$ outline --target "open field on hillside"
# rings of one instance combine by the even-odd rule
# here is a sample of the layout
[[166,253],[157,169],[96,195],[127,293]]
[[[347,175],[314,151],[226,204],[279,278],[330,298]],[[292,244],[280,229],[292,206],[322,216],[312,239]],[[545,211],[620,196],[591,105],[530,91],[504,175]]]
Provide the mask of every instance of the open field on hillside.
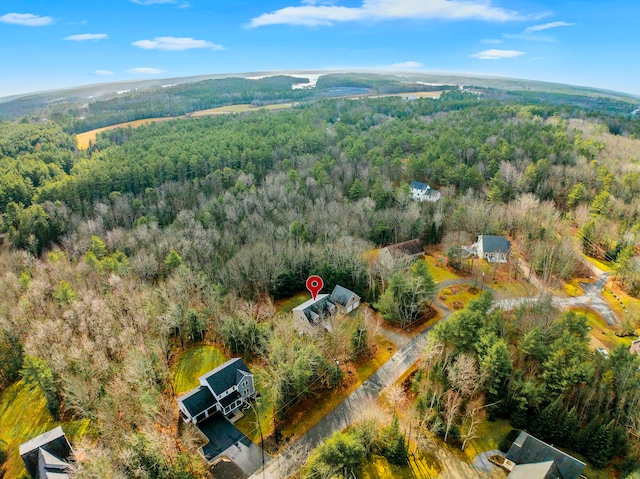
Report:
[[173,119],[173,117],[166,117],[162,118],[154,118],[144,119],[121,123],[88,131],[88,132],[81,133],[76,135],[77,143],[79,149],[87,149],[91,144],[95,143],[97,135],[100,132],[112,130],[120,128],[135,128],[147,124],[165,121]]
[[369,98],[400,97],[405,98],[440,98],[442,91],[429,91],[425,92],[413,92],[395,93],[376,95],[366,96]]
[[260,110],[260,109],[275,110],[289,109],[295,104],[291,103],[282,103],[280,104],[271,104],[262,106],[258,106],[249,104],[245,104],[231,105],[193,112],[184,116],[188,118],[195,118],[207,116],[212,116],[221,114],[238,113]]
[[261,109],[274,110],[287,109],[292,107],[294,103],[284,103],[282,104],[274,104],[262,106],[258,106],[247,104],[232,105],[204,110],[196,111],[183,116],[177,117],[150,118],[121,123],[88,131],[76,135],[77,143],[79,149],[87,149],[90,145],[96,141],[97,134],[101,132],[122,128],[134,128],[147,124],[171,120],[179,118],[194,118],[252,111]]

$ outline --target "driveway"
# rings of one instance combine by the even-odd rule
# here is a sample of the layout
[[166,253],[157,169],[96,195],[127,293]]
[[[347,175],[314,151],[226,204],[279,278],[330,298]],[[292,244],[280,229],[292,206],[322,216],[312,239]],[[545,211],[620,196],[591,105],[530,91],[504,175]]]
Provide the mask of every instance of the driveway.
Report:
[[[217,414],[197,425],[197,426],[207,438],[209,442],[201,448],[201,451],[207,461],[211,462],[221,457],[225,456],[234,462],[242,471],[247,478],[263,466],[263,450],[251,441],[229,421],[220,415]],[[271,458],[265,454],[264,458],[265,462]]]

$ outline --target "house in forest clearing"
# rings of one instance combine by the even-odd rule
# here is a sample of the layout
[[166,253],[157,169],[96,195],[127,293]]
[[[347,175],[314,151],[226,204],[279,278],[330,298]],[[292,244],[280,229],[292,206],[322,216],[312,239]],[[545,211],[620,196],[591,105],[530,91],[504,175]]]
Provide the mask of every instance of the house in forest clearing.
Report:
[[471,246],[470,251],[475,254],[480,258],[486,259],[488,262],[495,263],[506,263],[510,253],[511,245],[510,241],[504,236],[480,235],[476,243]]
[[[507,479],[579,479],[586,464],[546,443],[522,431],[513,443],[506,455],[506,459],[511,462],[511,471]],[[504,465],[509,467],[507,460]]]
[[426,183],[415,181],[411,181],[410,184],[411,193],[414,200],[419,201],[437,202],[440,198],[440,193],[438,190],[434,190]]
[[313,298],[298,306],[292,310],[294,327],[300,334],[314,334],[324,329],[328,331],[332,330],[332,321],[359,308],[361,298],[356,294],[350,290],[337,284],[331,294],[318,294],[315,300]]
[[640,355],[640,339],[637,339],[631,342],[630,351],[632,354],[636,354]]
[[34,479],[69,479],[70,462],[74,461],[74,453],[61,427],[59,426],[24,443],[19,446],[19,452],[28,473]]
[[184,421],[196,424],[218,412],[227,417],[233,416],[238,409],[246,405],[248,401],[256,397],[256,393],[253,374],[241,358],[234,358],[203,375],[199,378],[200,386],[178,397],[177,401]]
[[387,262],[399,257],[407,257],[412,258],[424,254],[424,249],[419,240],[420,239],[413,239],[411,240],[390,245],[380,249],[378,255],[378,261]]

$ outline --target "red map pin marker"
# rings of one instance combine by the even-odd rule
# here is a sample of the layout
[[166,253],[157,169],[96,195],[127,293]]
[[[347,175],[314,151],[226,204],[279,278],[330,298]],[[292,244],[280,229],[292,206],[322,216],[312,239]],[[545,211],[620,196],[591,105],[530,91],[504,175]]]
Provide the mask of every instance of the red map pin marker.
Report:
[[306,285],[307,289],[311,292],[314,302],[318,294],[322,289],[324,284],[322,278],[316,275],[311,275],[306,281]]

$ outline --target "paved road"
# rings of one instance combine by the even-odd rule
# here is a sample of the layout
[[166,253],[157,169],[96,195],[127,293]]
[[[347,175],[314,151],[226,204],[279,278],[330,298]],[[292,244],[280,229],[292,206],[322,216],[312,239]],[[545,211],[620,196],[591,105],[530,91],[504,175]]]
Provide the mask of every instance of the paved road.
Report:
[[[292,444],[289,448],[310,450],[335,432],[342,430],[352,423],[367,406],[378,397],[385,388],[391,385],[407,371],[418,359],[427,334],[434,327],[431,326],[409,341],[368,379],[339,405],[324,417],[311,429]],[[602,272],[594,283],[580,283],[586,293],[580,297],[568,298],[552,297],[553,304],[559,307],[588,306],[600,312],[609,324],[615,324],[616,316],[602,297],[601,292],[610,274]],[[281,479],[287,475],[282,471],[291,471],[290,460],[285,452],[271,460],[264,469],[253,474],[250,479]],[[539,297],[535,297],[495,301],[494,305],[508,310],[527,302],[537,302]],[[474,280],[470,279],[442,281],[438,286],[439,290],[454,284],[472,284]],[[437,300],[433,303],[442,309],[444,321],[453,312],[442,303]],[[485,289],[492,289],[485,285]]]

